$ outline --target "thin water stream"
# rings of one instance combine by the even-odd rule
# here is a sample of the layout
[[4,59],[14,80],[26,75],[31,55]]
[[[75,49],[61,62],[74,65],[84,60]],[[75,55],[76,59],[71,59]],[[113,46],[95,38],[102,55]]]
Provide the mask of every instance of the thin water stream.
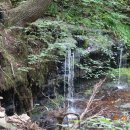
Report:
[[118,89],[124,89],[128,87],[127,81],[126,80],[128,79],[122,78],[126,76],[122,76],[121,72],[122,74],[122,69],[126,67],[126,60],[122,57],[124,57],[123,50],[124,52],[124,49],[122,45],[120,45],[120,51],[119,55],[120,53],[119,58],[119,65],[118,74],[118,78],[117,85]]
[[67,53],[65,57],[64,70],[65,68],[64,72],[65,70],[64,75],[64,96],[67,101],[68,99],[68,103],[67,108],[69,109],[73,108],[73,103],[71,103],[70,104],[69,99],[73,100],[74,98],[74,53],[70,48],[69,50],[68,48]]
[[123,52],[123,48],[121,46],[120,51],[119,64],[119,69],[118,82],[118,86],[117,84],[118,89],[122,89],[121,80],[121,73],[122,61]]

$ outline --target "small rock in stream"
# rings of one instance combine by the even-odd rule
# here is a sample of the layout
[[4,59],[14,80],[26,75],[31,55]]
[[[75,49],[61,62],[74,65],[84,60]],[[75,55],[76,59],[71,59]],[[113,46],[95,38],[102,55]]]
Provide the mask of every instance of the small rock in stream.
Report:
[[121,104],[120,108],[127,109],[129,109],[130,111],[130,103],[126,103],[122,105]]

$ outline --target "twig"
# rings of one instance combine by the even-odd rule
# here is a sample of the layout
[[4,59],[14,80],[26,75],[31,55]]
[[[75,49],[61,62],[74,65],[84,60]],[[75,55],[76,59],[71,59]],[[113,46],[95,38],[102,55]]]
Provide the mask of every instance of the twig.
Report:
[[99,83],[97,83],[94,87],[93,93],[89,100],[87,104],[87,106],[83,113],[81,114],[80,119],[81,120],[82,120],[88,111],[88,110],[90,107],[94,99],[98,89],[99,89],[104,82],[105,82],[106,78],[104,78],[104,79],[99,81]]
[[49,98],[51,97],[47,96],[42,92],[42,95],[46,97],[52,102],[59,108],[58,104],[51,99]]
[[91,119],[99,116],[102,115],[103,111],[109,109],[107,107],[101,110],[97,113],[94,115],[89,117],[80,124],[82,124],[86,123],[88,119],[89,121]]
[[1,66],[0,65],[0,69],[10,80],[10,81],[14,82],[13,81],[9,75],[3,70]]
[[12,73],[12,74],[15,79],[15,75],[14,68],[12,62],[10,62]]

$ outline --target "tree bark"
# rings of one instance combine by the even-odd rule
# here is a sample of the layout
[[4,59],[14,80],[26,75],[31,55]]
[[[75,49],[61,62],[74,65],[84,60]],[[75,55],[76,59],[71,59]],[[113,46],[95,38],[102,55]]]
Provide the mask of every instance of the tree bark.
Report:
[[47,8],[52,1],[53,0],[29,0],[25,2],[20,4],[18,7],[7,10],[7,18],[8,18],[6,23],[10,26],[15,25],[23,25],[27,23],[33,22],[39,18],[42,17]]
[[[11,9],[12,5],[11,1],[9,0],[0,0],[0,11],[4,11],[3,12],[8,10]],[[0,17],[1,17],[1,16],[0,15]]]

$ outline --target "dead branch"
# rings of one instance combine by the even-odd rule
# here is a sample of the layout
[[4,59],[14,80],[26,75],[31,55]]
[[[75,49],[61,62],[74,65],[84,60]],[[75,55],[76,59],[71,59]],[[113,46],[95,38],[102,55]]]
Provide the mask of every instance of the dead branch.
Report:
[[102,115],[104,111],[105,111],[109,108],[105,108],[99,111],[99,112],[94,115],[93,115],[89,117],[85,119],[87,120],[85,120],[80,124],[85,124],[83,123],[88,122],[86,121],[97,117]]
[[54,99],[53,101],[49,96],[46,96],[42,91],[42,95],[46,97],[53,103],[57,106],[58,109],[59,107],[59,106],[55,101],[54,103]]
[[15,78],[15,74],[13,64],[14,63],[10,62],[11,69],[13,77],[14,78]]
[[81,114],[80,119],[81,121],[87,113],[94,99],[97,92],[104,82],[105,82],[106,78],[104,78],[104,79],[99,81],[99,83],[97,83],[94,87],[92,95],[89,100],[87,104],[87,106],[83,113]]

